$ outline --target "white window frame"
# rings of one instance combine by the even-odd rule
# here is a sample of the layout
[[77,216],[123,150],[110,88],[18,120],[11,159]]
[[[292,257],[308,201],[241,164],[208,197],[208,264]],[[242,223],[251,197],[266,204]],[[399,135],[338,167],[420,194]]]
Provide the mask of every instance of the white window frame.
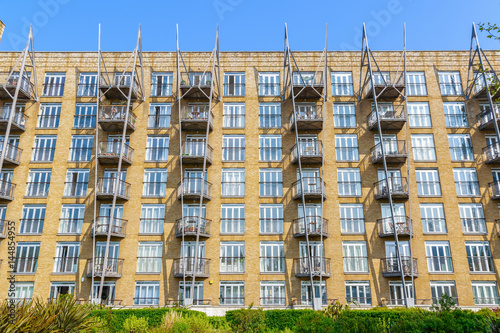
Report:
[[362,195],[361,177],[359,168],[337,168],[338,190],[339,196],[348,197],[361,197]]
[[281,92],[280,91],[280,72],[259,72],[258,77],[258,81],[259,87],[258,91],[260,96],[279,96]]
[[471,281],[472,288],[474,300],[475,305],[499,305],[500,302],[497,285],[496,281]]
[[244,305],[245,289],[245,281],[219,281],[219,293],[220,297],[219,302],[220,305]]
[[46,211],[46,204],[28,204],[23,206],[21,224],[19,230],[19,234],[37,235],[42,234],[43,230],[44,223]]
[[169,135],[148,135],[146,145],[146,162],[167,162],[169,155]]
[[[245,96],[245,72],[228,72],[224,74],[224,85],[223,90],[224,96]],[[233,82],[231,82],[231,77],[232,79]]]
[[260,234],[284,234],[283,204],[260,204],[259,208],[260,230]]
[[50,188],[51,174],[52,169],[29,169],[28,180],[25,197],[47,197],[49,193]]
[[370,306],[372,303],[371,290],[370,285],[370,281],[345,281],[346,299],[347,302],[354,301],[358,304],[362,306]]
[[[420,206],[421,217],[423,228],[423,234],[447,234],[446,217],[445,219],[444,207],[442,203],[421,203]],[[433,222],[437,220],[437,223]]]
[[134,305],[159,305],[160,289],[160,281],[136,281],[135,284]]
[[142,204],[141,209],[141,216],[139,234],[163,234],[164,230],[165,210],[165,204]]
[[357,124],[356,125],[355,103],[333,103],[334,127],[337,128],[356,128]]
[[341,233],[344,234],[365,234],[365,225],[363,208],[363,204],[357,204],[339,203],[339,210],[340,215]]
[[448,134],[448,139],[450,151],[450,154],[452,162],[474,161],[474,157],[471,138],[469,134]]
[[422,197],[427,196],[427,197],[431,196],[435,197],[437,196],[441,196],[441,190],[439,173],[438,169],[420,169],[415,169],[417,187],[418,189],[418,196]]
[[245,197],[245,168],[222,168],[221,187],[221,197]]
[[282,159],[282,135],[259,135],[259,162],[280,162]]
[[270,274],[285,273],[285,258],[284,241],[260,241],[260,272],[263,273],[272,273]]
[[367,273],[369,272],[367,252],[367,246],[365,241],[344,241],[342,242],[344,265],[344,273]]
[[57,141],[57,135],[36,135],[35,137],[34,144],[31,161],[34,162],[39,162],[43,163],[48,162],[53,162]]
[[464,234],[487,234],[487,229],[485,219],[484,212],[482,204],[478,203],[459,203],[459,211],[461,220],[462,228]]
[[94,129],[95,125],[97,110],[97,105],[88,103],[77,103],[75,107],[75,111],[73,127],[75,129]]
[[240,128],[245,128],[245,103],[223,103],[223,128],[231,128],[235,129]]
[[463,95],[460,72],[458,71],[441,71],[438,73],[441,96],[459,96]]
[[432,123],[429,106],[429,102],[407,102],[408,106],[409,128],[432,128]]
[[70,152],[68,162],[88,162],[92,159],[93,141],[93,136],[85,135],[73,135],[71,141]]
[[241,241],[236,242],[234,241],[222,241],[220,244],[220,273],[233,274],[243,274],[245,271],[245,242]]
[[244,234],[245,230],[245,204],[221,204],[221,224],[220,231],[221,235],[226,234]]
[[335,136],[336,158],[337,162],[355,162],[359,161],[358,140],[357,134],[337,134]]
[[137,264],[137,268],[136,272],[139,274],[160,274],[161,272],[163,244],[163,242],[139,242],[138,247]]
[[433,304],[437,304],[438,302],[442,297],[442,295],[446,295],[453,298],[455,302],[458,300],[457,295],[455,281],[430,281],[431,295]]
[[[153,72],[151,79],[151,97],[159,97],[172,96],[173,78],[173,72]],[[161,80],[158,79],[161,78]]]
[[63,204],[61,209],[61,213],[59,225],[58,234],[73,234],[78,235],[82,233],[83,221],[84,220],[85,206],[84,204]]
[[281,104],[277,103],[259,103],[259,128],[281,128],[282,123],[281,120]]
[[98,80],[98,73],[86,73],[82,72],[79,76],[78,88],[77,95],[79,97],[93,97],[97,96]]
[[167,178],[167,169],[144,169],[143,197],[163,198],[166,196]]
[[77,273],[78,267],[80,247],[80,242],[57,242],[53,268],[53,273],[57,274],[66,273],[73,274]]
[[352,72],[337,72],[331,71],[332,93],[333,96],[351,96],[354,94]]
[[223,135],[222,150],[222,162],[245,162],[245,135]]
[[469,127],[468,118],[465,103],[463,102],[443,102],[443,107],[445,116],[446,128],[465,128]]
[[40,106],[37,123],[37,129],[57,129],[59,126],[61,110],[62,106],[61,103],[41,103]]
[[149,108],[148,121],[148,128],[153,129],[163,129],[170,128],[171,124],[171,103],[151,103]]
[[406,79],[408,91],[407,94],[409,96],[426,96],[427,94],[426,80],[425,76],[425,72],[421,71],[411,71],[406,73]]
[[453,265],[451,251],[450,246],[448,241],[426,241],[425,244],[427,260],[428,269],[429,273],[453,273]]
[[431,162],[436,161],[436,152],[435,147],[434,138],[433,134],[411,134],[411,141],[413,153],[413,157],[415,162],[424,162],[422,161]]
[[66,179],[63,197],[72,198],[82,198],[86,197],[87,193],[87,189],[89,181],[89,177],[90,169],[68,169],[66,175]]
[[260,305],[269,305],[286,306],[286,298],[285,281],[260,281]]
[[52,97],[59,97],[63,96],[65,84],[66,73],[45,73],[45,76],[43,88],[43,96]]
[[489,242],[487,241],[466,241],[465,244],[469,267],[470,273],[494,273],[494,267],[492,254]]
[[259,168],[259,197],[283,197],[283,178],[282,169],[278,168]]
[[478,180],[477,173],[475,168],[453,168],[454,177],[457,196],[462,197],[473,197],[480,196],[480,192]]

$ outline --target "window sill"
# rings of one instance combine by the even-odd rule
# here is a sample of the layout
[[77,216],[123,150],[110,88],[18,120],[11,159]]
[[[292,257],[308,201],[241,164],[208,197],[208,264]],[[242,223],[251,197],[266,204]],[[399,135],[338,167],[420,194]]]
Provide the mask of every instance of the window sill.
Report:
[[81,232],[79,233],[57,233],[56,236],[81,236]]
[[244,232],[240,233],[220,233],[221,236],[240,236],[244,235]]
[[43,234],[41,233],[18,233],[17,236],[40,236]]
[[442,197],[441,193],[440,195],[416,195],[420,198],[440,198]]
[[95,130],[95,127],[72,127],[72,130]]
[[22,198],[27,199],[45,199],[49,196],[25,196]]
[[345,236],[354,235],[366,235],[366,234],[365,230],[364,232],[354,233],[356,232],[341,232],[341,236],[347,235]]
[[28,163],[39,164],[49,164],[54,162],[52,161],[34,161],[32,160]]
[[165,198],[165,195],[161,196],[150,196],[144,195],[140,198],[146,199],[150,198],[151,199],[161,199]]
[[260,272],[261,275],[285,275],[285,272]]
[[164,163],[168,162],[168,160],[145,160],[145,163]]
[[86,198],[86,194],[85,196],[62,196],[63,199],[84,199]]
[[142,236],[162,236],[165,234],[162,232],[160,233],[140,233],[137,235]]
[[36,130],[56,130],[59,128],[57,127],[35,127]]
[[463,235],[468,236],[485,236],[489,234],[487,232],[479,233],[481,232],[471,233],[473,232],[469,233],[463,232]]
[[446,235],[449,233],[445,232],[423,232],[423,235]]
[[433,275],[452,275],[455,273],[453,272],[428,272],[428,274]]
[[360,275],[369,274],[369,272],[368,271],[364,272],[345,272],[344,270],[344,275]]
[[75,272],[51,272],[51,275],[74,275],[78,273]]
[[494,275],[497,273],[493,271],[491,272],[468,272],[472,275]]
[[27,276],[32,275],[36,275],[36,272],[22,273],[14,272],[10,273],[13,275],[17,275],[19,276],[24,275],[22,276],[26,275]]
[[88,163],[91,161],[89,160],[75,161],[76,160],[68,160],[67,163]]
[[284,235],[284,232],[279,232],[281,233],[259,233],[260,236],[267,236],[280,235]]
[[243,272],[219,272],[220,275],[240,275],[245,274],[244,270]]
[[423,163],[427,162],[436,163],[437,161],[436,159],[428,160],[415,160],[414,158],[414,162],[417,163]]
[[244,195],[221,195],[221,198],[243,198],[246,196]]
[[139,275],[161,275],[161,272],[137,272],[134,274]]
[[157,130],[166,129],[170,129],[170,127],[147,127],[147,130]]

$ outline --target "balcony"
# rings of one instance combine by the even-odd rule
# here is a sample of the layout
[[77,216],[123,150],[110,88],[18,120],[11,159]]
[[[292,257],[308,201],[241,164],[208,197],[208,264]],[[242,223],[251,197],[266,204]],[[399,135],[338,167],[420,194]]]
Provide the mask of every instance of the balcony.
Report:
[[99,200],[112,200],[115,192],[115,186],[117,189],[116,193],[117,199],[125,200],[129,200],[130,196],[130,184],[122,180],[116,178],[110,177],[112,178],[99,178],[98,180],[96,193]]
[[[293,199],[299,199],[303,194],[306,199],[318,199],[322,198],[325,199],[327,198],[326,193],[326,183],[319,177],[304,177],[303,181],[299,180],[292,184],[292,193]],[[302,182],[304,186],[304,190],[302,190]]]
[[324,218],[322,220],[320,216],[307,216],[304,218],[300,218],[293,220],[293,225],[294,237],[306,237],[306,230],[309,237],[321,236],[328,237],[328,220]]
[[205,138],[198,140],[192,140],[183,142],[182,153],[181,157],[182,159],[182,163],[191,165],[194,164],[203,164],[206,156],[206,161],[207,165],[212,165],[213,148],[207,144],[207,150],[205,154]]
[[122,154],[122,164],[128,166],[132,165],[132,159],[134,150],[128,145],[124,143],[122,148],[121,141],[117,140],[118,141],[109,141],[99,142],[98,151],[97,157],[100,164],[118,164],[120,159],[120,149],[123,149]]
[[[489,106],[485,106],[485,108],[481,113],[476,116],[480,131],[481,130],[494,130],[495,128],[494,124],[493,119],[494,118]],[[494,112],[497,123],[500,127],[500,109],[498,105],[494,105]]]
[[[22,153],[22,149],[21,149],[14,145],[13,144],[7,143],[6,145],[3,165],[6,166],[16,166],[20,164],[21,157]],[[0,153],[1,151],[3,142],[0,141]]]
[[[387,164],[400,164],[405,163],[408,155],[406,148],[406,140],[383,140],[383,147],[385,158]],[[383,163],[382,144],[378,142],[370,151],[372,164],[376,164]]]
[[331,276],[330,263],[330,258],[324,258],[317,256],[311,256],[311,267],[309,267],[309,257],[296,258],[294,259],[295,275],[297,277],[309,277],[311,270],[313,276],[329,277]]
[[487,164],[499,164],[500,162],[500,144],[498,143],[493,143],[484,148],[483,149],[483,154],[484,162]]
[[[213,130],[213,126],[214,116],[210,110],[210,106],[207,104],[190,104],[192,105],[183,106],[181,114],[181,126],[183,130],[206,131],[207,126],[209,126],[209,131]],[[210,113],[210,119],[208,118]]]
[[[116,132],[122,131],[125,124],[125,119],[127,111],[126,106],[120,105],[103,105],[99,107],[98,121],[103,131],[108,132]],[[130,110],[127,122],[127,130],[135,130],[136,121],[137,119],[136,115]]]
[[[169,299],[165,301],[165,306],[168,307],[174,307],[183,306],[184,304],[184,300],[178,299]],[[211,300],[209,299],[192,299],[192,303],[188,304],[187,303],[186,301],[186,305],[208,306],[212,305],[211,304]]]
[[[313,299],[309,298],[303,298],[301,299],[293,299],[292,303],[292,307],[294,308],[297,307],[301,307],[301,308],[305,306],[310,307],[313,303]],[[337,300],[338,299],[330,299],[322,298],[321,300],[321,304],[322,306],[326,306],[330,304],[334,304]]]
[[[392,307],[405,306],[405,300],[403,299],[395,299],[391,298],[389,299],[382,299],[382,306],[385,307]],[[432,306],[432,299],[415,299],[409,298],[413,300],[413,305],[416,307],[428,307]]]
[[488,184],[490,189],[490,197],[493,199],[500,199],[500,181],[493,181],[495,182],[491,182]]
[[398,259],[395,257],[390,257],[386,258],[381,258],[382,272],[383,277],[400,277],[402,273],[405,277],[409,276],[418,277],[419,273],[418,272],[417,258],[401,257],[402,272],[401,271]]
[[[389,107],[382,107],[379,105],[380,126],[382,130],[394,130],[398,131],[402,129],[406,123],[407,119],[404,110],[404,104],[394,106],[392,105]],[[369,130],[375,131],[378,130],[377,113],[372,106],[372,111],[367,118]]]
[[[394,216],[395,228],[398,236],[411,236],[412,232],[412,220],[407,216],[403,216],[398,215]],[[388,218],[377,219],[379,237],[394,237],[394,229],[392,221],[392,217],[386,217]]]
[[[186,177],[183,182],[179,183],[178,188],[178,199],[180,200],[182,196],[185,199],[200,199],[200,196],[207,200],[211,200],[212,188],[212,184],[205,180],[201,178],[195,177]],[[203,185],[203,193],[202,190],[202,183]]]
[[196,262],[194,257],[186,257],[184,258],[180,258],[174,259],[173,264],[174,277],[193,277],[194,275],[197,277],[209,277],[209,271],[210,259],[202,258],[197,258]]
[[375,88],[372,91],[372,82],[371,78],[368,79],[368,83],[365,89],[365,98],[374,98],[373,91],[374,90],[377,98],[396,98],[402,95],[405,88],[405,83],[404,72],[396,71],[386,71],[382,72],[377,72],[373,73],[373,88]]
[[323,71],[317,71],[315,72],[294,72],[292,81],[293,93],[294,97],[300,99],[319,99],[323,94],[324,88]]
[[291,160],[292,164],[297,164],[299,159],[299,152],[300,154],[300,160],[301,164],[321,164],[323,160],[323,152],[322,141],[314,138],[299,138],[299,143],[291,148]]
[[294,130],[296,125],[298,130],[321,130],[323,126],[322,106],[314,104],[296,104],[295,108],[295,112],[291,114],[289,122],[290,122],[290,129]]
[[99,237],[103,236],[107,237],[108,233],[110,233],[111,237],[115,237],[124,238],[126,235],[126,227],[128,221],[120,218],[114,218],[114,222],[111,226],[111,231],[110,228],[110,216],[98,216],[95,222],[95,229],[93,229],[93,237]]
[[14,198],[14,192],[16,185],[16,184],[3,180],[0,179],[0,201],[4,200],[7,201],[12,201]]
[[104,277],[118,278],[122,276],[123,263],[124,259],[114,258],[108,258],[107,262],[105,267],[104,265],[105,257],[95,257],[95,262],[92,258],[87,260],[87,277],[102,277],[104,274]]
[[390,177],[388,183],[386,179],[374,183],[374,195],[375,199],[387,199],[389,195],[389,191],[393,199],[407,199],[409,195],[409,189],[407,179],[406,177]]
[[216,97],[214,92],[211,96],[212,72],[181,72],[180,75],[181,80],[180,85],[181,94],[182,98],[195,99],[207,99],[207,101],[211,97]]
[[140,89],[140,84],[137,77],[137,73],[134,77],[133,82],[131,73],[116,72],[112,73],[105,73],[101,74],[100,81],[100,89],[102,94],[109,100],[127,100],[130,93],[131,100],[136,100],[142,97],[142,93]]
[[[482,72],[475,72],[474,74],[475,80],[474,78],[475,91],[474,98],[481,100],[488,100],[487,93],[487,87]],[[490,88],[490,95],[493,100],[497,100],[500,96],[500,89],[497,88],[499,83],[497,78],[494,72],[490,71],[486,71],[484,74]]]
[[12,74],[9,72],[0,72],[0,100],[13,100],[17,86],[20,85],[19,91],[18,100],[28,101],[34,99],[35,96],[34,91],[35,93],[34,85],[30,79],[30,73],[25,72],[20,79],[19,72],[13,72]]
[[210,237],[210,229],[211,221],[204,218],[200,218],[196,216],[186,216],[182,219],[178,219],[176,222],[176,237],[180,238],[185,237],[195,237],[199,234],[200,237],[206,238]]
[[[24,113],[24,107],[16,107],[15,115],[14,115],[11,126],[11,132],[24,132],[26,129],[26,125],[28,118]],[[5,131],[7,128],[11,111],[11,107],[7,106],[3,106],[1,115],[0,120],[0,131]]]

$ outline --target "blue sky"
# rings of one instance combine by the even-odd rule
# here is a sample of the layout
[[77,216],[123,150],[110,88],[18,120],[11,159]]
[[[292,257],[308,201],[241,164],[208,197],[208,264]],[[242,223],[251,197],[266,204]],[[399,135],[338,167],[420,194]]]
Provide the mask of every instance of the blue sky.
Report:
[[[0,46],[0,50],[19,50],[23,48],[30,22],[34,25],[35,49],[39,51],[95,51],[97,47],[98,23],[102,24],[102,51],[128,51],[134,48],[138,25],[142,23],[143,51],[174,51],[176,46],[175,35],[175,25],[179,24],[181,51],[204,51],[213,49],[216,25],[220,25],[220,47],[222,51],[283,50],[284,23],[288,23],[290,43],[292,50],[321,50],[324,45],[325,23],[328,23],[328,50],[360,50],[362,22],[366,23],[371,48],[375,50],[401,50],[403,43],[403,23],[407,24],[407,46],[408,50],[469,49],[472,22],[500,22],[500,0],[432,0],[353,0],[349,1],[329,0],[162,0],[122,1],[98,0],[0,0],[1,6],[0,19],[7,25]],[[487,39],[484,33],[479,35],[483,49],[500,49],[500,42]]]

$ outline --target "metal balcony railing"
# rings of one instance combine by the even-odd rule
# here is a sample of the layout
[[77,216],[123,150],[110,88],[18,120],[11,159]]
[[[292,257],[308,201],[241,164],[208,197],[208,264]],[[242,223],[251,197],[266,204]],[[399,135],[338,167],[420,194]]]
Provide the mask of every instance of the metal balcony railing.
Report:
[[219,300],[219,304],[222,305],[244,305],[245,303],[245,298],[243,297],[220,297]]
[[107,263],[105,268],[104,265],[105,257],[97,257],[93,259],[88,259],[87,264],[87,276],[90,277],[94,274],[94,277],[100,277],[104,275],[106,277],[121,277],[122,273],[123,263],[124,259],[114,258],[108,258]]
[[65,87],[65,83],[47,83],[47,82],[43,84],[43,96],[50,97],[54,97],[63,96],[64,89]]
[[296,104],[295,108],[295,112],[290,115],[289,123],[292,130],[295,128],[295,120],[297,123],[297,129],[302,129],[321,130],[323,121],[322,106],[320,105],[308,103],[306,104]]
[[15,257],[13,273],[20,274],[32,274],[36,273],[37,265],[38,261],[38,257],[23,257],[17,256]]
[[490,189],[490,195],[492,199],[500,199],[500,181],[493,181],[495,182],[491,182],[488,184]]
[[54,264],[53,273],[76,273],[78,266],[78,257],[54,257]]
[[[3,88],[0,94],[0,99],[7,99],[11,100],[15,93],[15,91],[18,85],[20,86],[19,94],[18,98],[24,100],[33,99],[34,95],[34,83],[30,79],[30,73],[25,72],[20,79],[20,72],[12,72],[12,74],[9,72],[0,72],[0,87],[4,87]],[[8,94],[3,91],[5,89],[10,93]]]
[[[8,143],[6,145],[4,157],[4,164],[8,164],[19,165],[20,163],[22,152],[23,150],[12,144]],[[0,153],[3,146],[3,141],[0,141]]]
[[212,163],[213,152],[213,148],[207,144],[207,150],[205,154],[205,139],[201,139],[196,141],[192,140],[183,142],[182,151],[182,159],[188,162],[192,160],[198,164],[204,163],[202,162],[206,154],[207,162]]
[[196,236],[199,229],[199,235],[202,237],[210,237],[210,230],[211,220],[206,219],[204,218],[200,218],[196,216],[185,216],[185,217],[176,221],[176,237],[182,237],[182,235],[187,236]]
[[[319,276],[328,277],[331,275],[330,264],[330,259],[317,256],[311,256],[311,269],[309,266],[309,257],[294,258],[295,275],[298,277],[309,277],[311,272],[313,276]],[[312,269],[312,272],[309,270]]]
[[[302,182],[299,180],[292,184],[292,195],[295,200],[303,195],[310,198],[323,196],[326,200],[326,183],[319,177],[304,177]],[[303,183],[305,189],[302,189],[302,183]]]
[[[381,72],[373,72],[373,87],[378,98],[394,98],[398,97],[405,87],[405,83],[404,72],[400,71],[385,71]],[[364,91],[366,98],[373,98],[372,82],[371,78],[368,78],[368,81],[365,87]]]
[[[403,104],[398,104],[396,105],[393,104],[389,105],[379,105],[379,109],[380,125],[382,129],[395,130],[399,130],[403,127],[406,122],[406,118],[404,106]],[[373,105],[372,111],[367,118],[369,130],[373,130],[377,129],[377,114]]]
[[477,255],[473,256],[469,256],[467,257],[468,259],[469,269],[471,273],[494,273],[494,268],[493,257],[490,255]]
[[101,196],[103,198],[112,198],[115,190],[115,185],[117,188],[117,196],[122,199],[128,200],[130,197],[130,184],[122,180],[112,177],[107,178],[99,178],[97,185],[97,196]]
[[299,138],[299,142],[298,145],[294,145],[291,150],[291,159],[292,163],[297,163],[299,152],[300,154],[301,162],[307,164],[318,163],[322,163],[323,155],[323,150],[322,141],[315,138]]
[[27,182],[26,185],[26,192],[25,196],[27,197],[31,197],[35,198],[40,197],[40,198],[47,197],[49,192],[50,184],[50,182]]
[[389,190],[393,198],[407,198],[409,193],[409,189],[407,179],[406,177],[389,177],[388,181],[385,179],[374,183],[374,195],[376,199],[388,198]]
[[282,256],[266,256],[260,257],[260,272],[263,273],[284,273],[285,271],[285,258],[282,254]]
[[[100,83],[101,89],[109,89],[115,87],[122,88],[130,88],[132,85],[132,77],[131,73],[115,72],[109,73],[102,73],[100,79]],[[139,92],[139,88],[140,84],[136,74],[134,77],[133,93],[137,95]],[[124,93],[127,94],[126,90]]]
[[[408,216],[404,216],[396,215],[394,219],[396,231],[398,236],[410,236],[412,233],[412,221]],[[379,237],[394,236],[394,229],[392,221],[392,217],[386,217],[388,218],[377,219]]]
[[[117,141],[109,141],[99,142],[98,151],[97,157],[100,159],[101,163],[105,162],[112,163],[118,163],[119,155],[121,147],[121,141],[115,140]],[[123,161],[129,164],[132,164],[132,161],[134,149],[127,144],[123,144],[122,155]]]
[[[123,129],[124,124],[127,111],[126,105],[101,105],[99,108],[98,117],[98,121],[101,126],[105,131],[110,130],[116,130]],[[135,129],[137,118],[135,114],[129,109],[129,114],[127,122],[127,128],[133,130]]]
[[[24,108],[18,108],[16,107],[15,115],[14,115],[12,123],[13,126],[10,128],[13,130],[18,130],[25,131],[26,129],[26,124],[29,117],[24,113]],[[1,129],[5,129],[9,120],[11,110],[11,106],[3,106],[2,108],[2,112],[0,118],[0,127]]]
[[69,182],[65,182],[64,184],[65,186],[64,190],[63,197],[67,197],[71,198],[76,197],[85,197],[87,192],[88,181],[73,181]]
[[[182,107],[181,116],[181,122],[184,129],[191,130],[206,130],[206,126],[209,126],[210,130],[213,129],[214,115],[210,110],[210,106],[207,104],[190,104]],[[210,121],[209,118],[209,113],[210,115]]]
[[286,304],[286,297],[261,297],[260,300],[260,305],[265,306],[285,306]]
[[244,255],[239,257],[220,257],[220,273],[230,273],[237,274],[244,273],[245,271],[245,259]]
[[322,86],[324,85],[323,78],[323,73],[322,71],[318,71],[316,72],[294,72],[293,74],[293,78],[292,82],[294,86],[304,87],[307,86]]
[[93,231],[93,236],[107,236],[109,232],[111,236],[120,237],[126,237],[126,232],[127,220],[119,218],[113,218],[114,222],[111,225],[111,231],[110,228],[110,216],[98,216],[96,220],[95,227]]
[[[406,140],[383,140],[383,148],[387,164],[388,163],[404,163],[408,155],[406,148]],[[379,143],[370,149],[371,159],[372,164],[383,162],[382,147],[382,143]]]
[[192,276],[195,275],[198,277],[209,277],[209,271],[210,259],[203,258],[199,258],[195,261],[195,257],[186,257],[174,259],[173,264],[174,277]]
[[484,148],[483,149],[483,155],[485,163],[487,164],[500,162],[500,144],[498,143],[493,143]]
[[180,85],[182,88],[189,87],[209,87],[211,86],[211,82],[212,76],[211,72],[182,72],[180,73],[181,79]]
[[498,120],[500,116],[500,109],[498,105],[494,105],[494,110],[493,115],[488,105],[481,113],[479,113],[476,117],[479,127],[479,129],[483,130],[484,129],[492,129],[494,128],[493,119],[494,117]]
[[328,237],[328,220],[324,218],[322,220],[320,216],[307,216],[304,218],[300,218],[293,220],[293,225],[294,237],[300,237],[305,236],[307,230],[308,236],[319,236]]
[[16,185],[16,184],[0,179],[0,199],[6,200],[10,200],[10,201],[14,199],[14,192]]
[[[206,306],[210,306],[211,304],[211,300],[209,299],[192,299],[192,303],[188,305]],[[184,305],[184,300],[180,299],[178,300],[170,299],[165,301],[165,305],[168,306],[175,306]]]
[[419,275],[418,270],[417,259],[403,256],[401,258],[402,271],[401,271],[398,258],[394,257],[382,258],[381,261],[382,269],[382,273],[384,277],[400,276],[402,272],[404,276],[413,276],[415,277]]
[[[295,299],[292,301],[292,305],[295,306],[311,306],[313,301],[311,298],[304,298],[300,299]],[[336,299],[332,299],[322,298],[321,300],[321,304],[324,306],[335,303],[338,300]]]
[[[212,193],[212,184],[202,178],[196,177],[186,177],[183,181],[178,184],[178,197],[184,196],[187,197],[197,197],[202,196],[207,199],[211,199]],[[201,188],[202,182],[204,182],[203,193]]]

